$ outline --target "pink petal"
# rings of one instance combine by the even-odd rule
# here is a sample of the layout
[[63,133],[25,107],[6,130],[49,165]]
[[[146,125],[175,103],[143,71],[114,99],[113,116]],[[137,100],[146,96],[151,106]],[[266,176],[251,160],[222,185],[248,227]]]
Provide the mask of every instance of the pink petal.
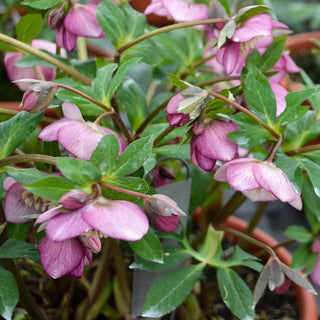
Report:
[[167,232],[171,232],[175,230],[178,227],[179,223],[179,217],[178,215],[164,216],[160,215],[156,215],[156,226],[159,231]]
[[92,4],[80,5],[82,4],[74,4],[69,11],[65,18],[63,22],[65,27],[69,32],[78,36],[93,38],[99,38],[104,36],[103,31],[99,24],[97,19],[96,10],[97,6]]
[[162,16],[169,16],[169,12],[167,11],[163,5],[162,0],[152,0],[152,1],[146,8],[144,12],[145,15],[148,15],[154,13],[157,15]]
[[15,179],[11,177],[6,177],[3,182],[3,188],[6,192],[13,184],[17,183]]
[[38,138],[45,141],[53,141],[58,140],[58,132],[62,127],[67,126],[68,126],[78,121],[66,118],[61,118],[63,119],[58,120],[51,124],[46,127],[39,133]]
[[310,278],[316,285],[320,286],[320,256],[319,256],[316,264],[314,268],[310,274]]
[[65,118],[67,118],[80,121],[84,121],[84,120],[80,111],[80,110],[77,105],[74,104],[70,102],[63,102],[62,105],[62,110]]
[[289,204],[293,207],[298,210],[302,210],[303,206],[303,204],[301,196],[298,197],[294,200],[293,201],[289,201],[288,204]]
[[206,5],[202,4],[192,4],[187,1],[181,0],[162,0],[164,7],[168,10],[169,14],[170,15],[177,21],[193,21],[207,19],[208,17],[208,8]]
[[39,243],[38,248],[40,255],[41,264],[48,275],[55,279],[61,277],[74,271],[79,266],[83,259],[85,253],[85,249],[78,239],[70,239],[63,241],[54,241],[50,240],[46,235]]
[[240,43],[239,43],[228,41],[222,48],[217,51],[217,61],[221,64],[223,65],[225,71],[228,75],[232,74],[235,69],[237,65],[240,54]]
[[274,166],[274,165],[265,162],[261,163],[257,163],[252,167],[252,171],[256,180],[262,188],[271,193],[280,200],[284,202],[294,201],[299,196],[295,190],[292,184],[282,170]]
[[81,210],[82,209],[70,212],[62,212],[58,215],[57,215],[52,218],[47,222],[46,231],[47,235],[51,240],[56,241],[63,241],[67,239],[74,238],[92,229],[90,225],[82,218]]
[[173,114],[177,113],[177,112],[179,105],[180,102],[186,99],[185,97],[184,97],[180,94],[176,94],[176,95],[172,97],[169,101],[167,105],[166,112],[170,114],[174,113]]
[[285,109],[286,107],[286,102],[285,98],[288,93],[288,91],[282,86],[276,82],[269,79],[269,82],[273,91],[275,95],[277,108],[276,115],[277,118]]
[[99,204],[89,205],[82,209],[82,216],[93,228],[112,238],[130,241],[135,241],[139,240],[147,233],[149,225],[147,217],[141,208],[134,204],[127,201],[118,200],[116,201],[112,201],[108,206]]
[[191,160],[194,165],[198,166],[202,169],[209,172],[210,171],[213,169],[217,161],[204,156],[199,150],[197,144],[196,145],[196,140],[192,140],[191,143]]
[[232,37],[232,41],[239,42],[247,42],[251,40],[256,37],[265,36],[272,36],[273,30],[272,20],[270,16],[267,14],[261,14],[252,17],[248,19],[244,22],[243,26],[237,29]]
[[259,201],[273,201],[278,200],[276,197],[262,188],[258,188],[253,190],[242,191],[243,194],[249,199],[254,202]]
[[60,214],[59,208],[60,209],[62,208],[61,204],[60,206],[55,207],[48,210],[42,213],[36,221],[35,224],[39,224],[45,222],[50,219],[59,214]]
[[260,187],[253,174],[252,169],[256,163],[254,160],[250,159],[250,161],[240,162],[234,162],[230,163],[226,169],[226,177],[227,181],[233,189],[240,191],[252,190]]

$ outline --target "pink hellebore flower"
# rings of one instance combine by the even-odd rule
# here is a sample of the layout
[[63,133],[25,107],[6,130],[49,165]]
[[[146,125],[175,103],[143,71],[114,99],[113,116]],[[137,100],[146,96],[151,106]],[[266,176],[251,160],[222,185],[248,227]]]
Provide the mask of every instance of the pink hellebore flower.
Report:
[[154,13],[160,16],[168,16],[172,17],[176,21],[186,21],[184,22],[206,19],[208,18],[208,7],[203,4],[194,4],[187,0],[152,0],[151,4],[145,9],[145,15],[150,15],[148,14]]
[[225,72],[229,75],[235,73],[240,73],[245,61],[247,54],[254,48],[264,48],[273,42],[273,29],[274,25],[271,17],[267,14],[260,14],[247,19],[243,24],[243,25],[236,29],[230,40],[227,40],[217,52],[217,61],[224,66]]
[[171,126],[175,126],[177,127],[182,126],[187,123],[191,120],[189,114],[185,114],[181,113],[178,111],[179,103],[187,99],[180,94],[178,94],[173,97],[170,100],[167,106],[166,111],[167,115],[166,118],[170,125]]
[[285,98],[288,93],[288,91],[282,86],[278,83],[270,79],[269,78],[269,82],[273,91],[275,95],[277,108],[276,113],[276,117],[277,117],[285,110],[286,106],[286,102]]
[[193,130],[194,136],[191,141],[191,159],[193,164],[202,168],[203,170],[208,171],[212,170],[217,160],[226,161],[232,160],[237,155],[238,149],[237,144],[228,138],[227,134],[238,129],[238,128],[234,123],[220,120],[210,120],[194,125]]
[[48,236],[44,236],[38,245],[38,249],[40,253],[40,257],[41,263],[44,269],[48,275],[55,279],[63,276],[69,274],[77,278],[81,278],[83,273],[83,267],[91,264],[92,260],[92,254],[91,250],[81,243],[80,238],[74,238],[68,239],[64,241],[55,241],[51,240]]
[[[15,63],[19,61],[23,56],[23,54],[19,52],[6,52],[4,59],[4,64],[10,81],[14,81],[24,79],[38,79],[34,71],[33,67],[21,67],[15,66]],[[53,54],[57,53],[56,52],[56,44],[52,43],[45,40],[40,40],[36,39],[32,41],[32,46],[39,49],[43,49]],[[41,65],[36,66],[43,76],[45,80],[50,81],[54,81],[56,74],[56,69],[48,68]],[[30,84],[25,82],[21,82],[19,83],[15,83],[21,90],[26,91]],[[65,51],[62,51],[61,55],[66,56]]]
[[301,71],[300,69],[293,60],[287,52],[283,52],[281,57],[278,62],[277,62],[273,68],[273,70],[279,71],[278,73],[270,77],[270,80],[278,82],[278,83],[281,82],[287,73],[298,73]]
[[75,157],[85,160],[89,160],[93,152],[104,135],[109,134],[113,134],[118,138],[120,149],[120,153],[125,149],[126,145],[117,133],[112,130],[89,121],[85,122],[78,107],[74,103],[64,102],[62,105],[63,112],[65,117],[53,123],[46,127],[40,132],[39,137],[41,140],[48,141],[53,141],[57,140],[63,147]]
[[[310,278],[316,285],[320,286],[320,254],[319,255],[316,264],[310,274]],[[312,253],[320,253],[320,244],[320,240],[316,239],[312,244],[311,249]]]
[[39,197],[32,194],[28,191],[23,188],[21,183],[16,182],[12,177],[8,177],[4,179],[3,187],[6,191],[6,195],[4,205],[4,211],[6,219],[9,222],[19,224],[24,223],[30,221],[30,218],[22,218],[26,216],[33,214],[40,214],[48,209],[48,202]]
[[271,163],[266,161],[263,162],[252,158],[242,158],[227,162],[218,169],[213,177],[218,181],[223,182],[228,182],[232,189],[240,191],[252,201],[271,201],[280,200],[283,202],[287,202],[296,209],[301,210],[302,208],[302,201],[299,193],[294,188],[292,184],[282,170],[278,168]]
[[104,37],[104,33],[101,27],[98,22],[96,12],[97,5],[91,4],[85,4],[73,3],[70,9],[62,22],[58,27],[55,39],[58,46],[64,48],[70,52],[74,49],[78,36],[90,38],[100,38]]

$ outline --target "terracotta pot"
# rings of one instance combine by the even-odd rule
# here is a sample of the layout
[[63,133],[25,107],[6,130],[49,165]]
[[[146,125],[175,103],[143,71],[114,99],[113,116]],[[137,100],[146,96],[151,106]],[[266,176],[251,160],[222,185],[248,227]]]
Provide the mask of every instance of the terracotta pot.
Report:
[[[297,306],[300,320],[318,320],[318,315],[316,299],[314,295],[303,288],[293,283],[292,284],[292,289],[295,295],[297,302]],[[268,246],[272,247],[277,245],[277,241],[273,238],[260,229],[256,228],[252,235],[253,238],[268,245]],[[238,218],[231,216],[226,221],[224,225],[229,228],[234,229],[241,232],[245,232],[248,226],[248,223]],[[276,251],[277,255],[281,261],[287,265],[290,265],[292,257],[288,250],[284,248],[278,248]],[[237,241],[233,236],[228,235],[234,243]]]
[[[146,16],[148,23],[154,26],[158,26],[157,27],[168,25],[173,23],[174,22],[167,17],[163,16],[159,16],[155,14],[151,14]],[[131,6],[136,10],[142,13],[144,13],[144,12],[146,8],[151,2],[151,0],[131,0],[130,3]]]
[[320,42],[320,31],[315,31],[313,32],[309,32],[297,34],[288,37],[287,41],[286,42],[286,48],[289,50],[292,55],[302,55],[308,53],[312,49],[317,48],[317,46],[311,41],[314,40],[319,40]]

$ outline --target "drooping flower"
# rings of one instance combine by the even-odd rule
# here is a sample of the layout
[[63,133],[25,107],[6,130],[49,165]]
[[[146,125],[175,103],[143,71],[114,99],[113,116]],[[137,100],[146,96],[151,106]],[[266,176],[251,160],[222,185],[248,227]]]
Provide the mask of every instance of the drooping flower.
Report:
[[91,4],[81,4],[73,2],[71,7],[61,23],[57,27],[57,31],[55,39],[58,46],[64,48],[70,52],[75,48],[76,42],[78,36],[89,38],[100,38],[104,37],[104,33],[101,27],[98,22],[96,12],[97,5]]
[[[19,52],[6,52],[4,59],[4,64],[10,81],[14,81],[24,79],[38,79],[33,67],[19,67],[15,65],[23,56],[23,54]],[[32,41],[31,45],[36,48],[45,50],[52,54],[56,54],[56,44],[52,43],[48,41],[36,39]],[[42,74],[43,78],[48,81],[54,81],[56,74],[56,69],[52,68],[48,68],[39,64],[37,67],[38,71]],[[29,87],[30,83],[18,82],[14,84],[16,84],[21,90],[26,91]],[[65,50],[61,51],[61,56],[65,57],[66,55]]]
[[216,160],[227,161],[234,159],[238,150],[237,144],[228,138],[227,134],[238,129],[238,127],[232,122],[217,120],[207,120],[195,125],[193,129],[194,136],[191,141],[191,159],[193,164],[198,166],[206,171],[210,171],[215,166]]
[[187,123],[191,120],[189,115],[178,112],[179,103],[186,99],[180,94],[178,94],[171,98],[167,106],[166,110],[167,114],[166,118],[170,125],[170,126],[174,126],[178,127],[183,125]]
[[227,162],[218,169],[213,177],[218,181],[223,182],[228,182],[231,187],[235,190],[241,191],[248,198],[253,201],[271,201],[280,200],[288,203],[298,210],[302,210],[302,202],[300,194],[295,190],[292,184],[283,171],[268,161],[261,161],[250,158],[242,158]]
[[63,147],[75,157],[85,160],[89,160],[93,152],[104,135],[109,134],[113,134],[118,138],[120,149],[120,153],[125,149],[126,145],[117,133],[112,130],[89,121],[85,122],[76,104],[65,102],[62,105],[63,112],[65,117],[49,125],[42,130],[39,135],[39,139],[46,141],[53,141],[57,140]]
[[21,183],[16,182],[12,177],[8,177],[4,179],[3,189],[6,190],[6,195],[4,203],[4,211],[6,219],[9,222],[19,224],[27,222],[31,220],[30,218],[23,218],[26,216],[35,214],[39,214],[47,210],[48,210],[49,202],[44,200],[41,198],[24,189]]
[[288,93],[288,91],[282,86],[278,83],[270,79],[268,79],[272,89],[275,95],[276,101],[276,108],[277,106],[276,113],[276,117],[277,117],[285,110],[286,106],[286,102],[285,98]]
[[79,208],[72,211],[65,212],[62,206],[46,211],[37,219],[36,224],[46,222],[46,232],[48,237],[54,241],[62,241],[80,236],[92,230],[96,230],[109,237],[129,241],[136,241],[141,239],[148,231],[148,220],[143,210],[138,206],[130,202],[122,200],[110,200],[100,197],[86,204]]
[[152,0],[151,4],[146,8],[144,14],[148,15],[152,13],[156,14],[160,16],[167,16],[171,17],[175,21],[193,21],[200,20],[208,18],[208,7],[203,4],[197,4],[191,3],[187,0]]
[[235,73],[240,73],[248,53],[254,49],[265,48],[273,42],[273,33],[274,23],[271,17],[267,14],[261,14],[249,18],[239,27],[234,32],[231,38],[226,40],[217,52],[217,61],[224,66],[225,72],[229,75]]
[[185,216],[185,213],[180,209],[175,201],[169,197],[162,194],[155,194],[144,199],[144,208],[147,215],[150,221],[151,226],[158,230],[165,232],[170,232],[174,231],[177,227],[179,223],[179,216]]
[[91,250],[81,243],[81,241],[77,238],[73,238],[62,241],[55,241],[51,240],[48,236],[44,236],[41,240],[38,245],[38,250],[40,253],[40,260],[43,267],[46,272],[50,276],[55,279],[63,276],[69,274],[77,278],[81,278],[83,273],[83,267],[91,264],[92,260],[92,254]]

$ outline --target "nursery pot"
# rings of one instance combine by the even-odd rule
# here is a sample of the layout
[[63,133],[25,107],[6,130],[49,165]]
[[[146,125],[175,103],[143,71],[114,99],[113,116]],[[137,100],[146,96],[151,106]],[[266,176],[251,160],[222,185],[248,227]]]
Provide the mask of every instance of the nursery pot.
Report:
[[[297,307],[300,320],[318,320],[318,315],[316,299],[314,295],[308,291],[301,287],[293,283],[292,283],[291,287],[294,293],[297,303]],[[256,228],[253,232],[251,236],[255,239],[271,247],[276,246],[278,242],[273,238],[260,229]],[[238,218],[231,216],[225,221],[224,226],[241,232],[245,232],[248,226],[248,223]],[[292,256],[287,249],[281,247],[275,251],[279,259],[285,264],[289,266],[291,263]],[[225,234],[232,242],[236,243],[238,240],[233,236],[229,234]]]

